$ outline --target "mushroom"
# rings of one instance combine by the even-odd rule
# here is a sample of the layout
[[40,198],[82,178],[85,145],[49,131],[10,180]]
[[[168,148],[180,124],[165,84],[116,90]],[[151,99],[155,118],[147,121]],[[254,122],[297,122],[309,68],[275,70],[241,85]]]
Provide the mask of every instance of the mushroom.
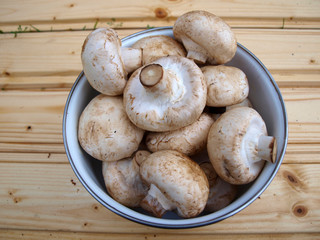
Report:
[[164,35],[157,35],[153,36],[148,36],[141,39],[136,42],[132,45],[132,48],[142,49],[142,65],[145,65],[150,63],[161,57],[167,56],[171,56],[173,55],[185,57],[186,56],[186,52],[183,46],[178,42],[172,38],[168,36]]
[[91,100],[81,114],[78,127],[78,139],[81,146],[88,154],[99,160],[106,161],[114,161],[129,157],[137,150],[143,137],[144,131],[135,126],[128,118],[124,109],[122,97],[119,96],[113,97],[101,94]]
[[222,114],[217,121],[212,124],[208,136],[207,149],[210,160],[217,174],[224,180],[232,184],[245,184],[251,182],[257,178],[264,165],[265,161],[268,161],[274,163],[277,151],[276,148],[276,137],[268,136],[265,123],[257,111],[252,108],[246,107],[239,107],[230,110]]
[[149,132],[146,136],[146,144],[148,148],[151,152],[155,152],[161,150],[175,150],[187,155],[193,155],[199,152],[206,147],[208,133],[211,126],[214,121],[212,117],[208,113],[203,113],[197,121],[187,126],[173,131],[163,132]]
[[141,66],[142,62],[141,56],[142,54],[141,49],[127,48],[121,48],[121,41],[115,31],[110,28],[98,28],[89,34],[84,41],[82,48],[81,57],[84,73],[88,81],[92,87],[101,93],[112,96],[119,95],[123,93],[127,78],[127,73],[132,71]]
[[140,203],[142,208],[154,214],[155,216],[160,217],[167,211],[176,210],[178,215],[184,218],[194,217],[202,212],[207,202],[209,190],[208,181],[205,174],[198,164],[193,161],[185,155],[177,151],[171,150],[163,150],[151,154],[144,160],[140,166],[140,175],[142,180],[149,188],[148,194]]
[[201,64],[208,62],[210,64],[223,64],[231,60],[236,53],[237,43],[235,36],[228,24],[215,15],[205,11],[191,11],[180,16],[176,21],[173,27],[173,32],[176,39],[182,43],[188,52],[187,57]]
[[201,68],[206,80],[207,86],[207,106],[218,107],[223,107],[236,104],[241,102],[248,97],[249,90],[249,86],[247,78],[244,72],[240,69],[235,67],[219,65],[220,66],[206,66]]
[[207,203],[205,209],[206,211],[213,212],[217,211],[229,205],[235,198],[237,193],[237,189],[236,186],[226,182],[219,177],[216,173],[211,163],[207,162],[203,162],[199,164],[201,165],[200,166],[205,173],[208,179],[209,185],[209,195]]
[[102,164],[102,171],[105,184],[106,188],[111,197],[118,202],[128,207],[140,207],[140,202],[146,195],[148,190],[146,186],[142,183],[139,172],[140,164],[150,153],[146,151],[138,151],[131,157],[127,158],[119,160],[120,161],[104,162]]
[[131,76],[125,88],[123,96],[124,98],[124,105],[129,118],[138,127],[146,130],[155,132],[175,130],[188,125],[196,121],[200,116],[205,106],[206,101],[207,89],[202,72],[198,66],[192,61],[184,57],[176,56],[169,56],[160,58],[149,64],[135,71]]

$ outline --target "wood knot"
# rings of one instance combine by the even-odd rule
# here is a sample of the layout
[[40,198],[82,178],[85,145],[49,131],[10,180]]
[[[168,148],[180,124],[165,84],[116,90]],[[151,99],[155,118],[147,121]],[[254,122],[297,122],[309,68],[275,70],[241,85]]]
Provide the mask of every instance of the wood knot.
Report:
[[99,206],[95,204],[94,205],[93,203],[92,208],[94,211],[98,211],[99,210]]
[[317,62],[313,59],[310,59],[309,63],[310,61],[310,64],[313,64]]
[[285,178],[289,183],[291,185],[295,187],[297,187],[301,185],[301,183],[297,177],[295,176],[294,175],[294,174],[288,171],[284,171],[283,174],[283,175]]
[[308,208],[302,205],[298,204],[299,205],[295,205],[293,208],[293,211],[294,215],[298,217],[302,217],[306,216],[306,215],[308,212]]
[[164,18],[168,16],[168,14],[166,10],[162,8],[156,8],[154,12],[156,17],[159,18]]

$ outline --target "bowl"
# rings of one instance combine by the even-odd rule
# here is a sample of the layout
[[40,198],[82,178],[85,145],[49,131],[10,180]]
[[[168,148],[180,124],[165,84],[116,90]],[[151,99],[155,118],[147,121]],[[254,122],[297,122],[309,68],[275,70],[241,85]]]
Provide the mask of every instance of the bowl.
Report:
[[[185,228],[198,227],[218,222],[232,216],[245,208],[260,196],[272,181],[280,167],[286,150],[288,135],[288,125],[285,105],[280,90],[269,72],[259,59],[245,47],[238,43],[237,51],[234,57],[227,65],[234,66],[239,68],[246,73],[250,85],[249,98],[252,103],[254,108],[260,113],[266,124],[269,135],[275,136],[278,144],[276,160],[274,164],[266,163],[262,171],[256,180],[249,184],[241,186],[240,191],[235,200],[226,207],[218,211],[211,213],[203,213],[199,216],[194,218],[186,219],[181,218],[173,212],[168,212],[161,218],[154,217],[139,208],[133,209],[124,206],[114,200],[109,196],[105,186],[102,174],[102,162],[95,159],[88,155],[80,146],[77,137],[78,120],[83,110],[92,98],[99,94],[89,84],[83,72],[77,78],[70,92],[66,102],[63,120],[63,137],[66,153],[72,168],[79,180],[91,195],[104,206],[113,212],[123,217],[132,221],[150,226],[164,228]],[[122,45],[128,47],[138,40],[144,37],[154,35],[166,35],[173,37],[172,27],[164,27],[160,28],[155,28],[135,33],[122,39]]]

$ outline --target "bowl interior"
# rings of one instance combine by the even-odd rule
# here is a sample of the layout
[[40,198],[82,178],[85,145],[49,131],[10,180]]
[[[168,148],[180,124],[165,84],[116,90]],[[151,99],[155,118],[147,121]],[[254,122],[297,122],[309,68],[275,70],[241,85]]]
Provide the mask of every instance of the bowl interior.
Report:
[[[67,155],[71,165],[75,173],[81,182],[93,197],[110,210],[128,219],[144,224],[152,226],[170,228],[182,228],[202,226],[222,220],[240,211],[252,202],[265,190],[272,180],[280,167],[285,151],[287,143],[287,121],[284,103],[280,91],[272,77],[268,71],[264,66],[251,52],[238,43],[236,55],[227,65],[234,66],[239,68],[246,73],[250,85],[249,98],[255,108],[261,115],[266,123],[269,135],[275,136],[278,144],[276,164],[267,163],[259,176],[253,183],[242,186],[240,192],[235,200],[228,206],[214,213],[204,213],[196,218],[188,219],[182,219],[172,212],[165,214],[163,218],[157,218],[153,217],[141,209],[131,209],[124,206],[113,200],[108,194],[103,181],[101,166],[101,162],[88,155],[80,146],[77,139],[77,134],[78,120],[83,110],[92,98],[99,94],[90,86],[83,73],[80,74],[71,90],[66,104],[63,123],[63,128],[64,142]],[[122,45],[128,47],[141,38],[152,35],[167,35],[173,37],[171,26],[164,28],[157,28],[144,31],[134,34],[122,39]]]

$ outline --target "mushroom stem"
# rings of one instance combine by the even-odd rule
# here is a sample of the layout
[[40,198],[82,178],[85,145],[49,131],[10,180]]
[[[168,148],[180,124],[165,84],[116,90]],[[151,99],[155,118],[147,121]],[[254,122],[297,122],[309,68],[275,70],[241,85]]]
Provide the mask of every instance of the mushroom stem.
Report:
[[130,73],[142,66],[142,49],[138,49],[125,47],[121,47],[121,57],[124,64],[125,69],[127,73]]
[[267,136],[263,135],[259,138],[258,147],[258,156],[262,159],[272,163],[274,163],[276,158],[277,150],[277,145],[276,138],[272,136]]
[[173,203],[165,197],[163,193],[153,184],[151,184],[147,196],[140,202],[140,206],[144,209],[150,212],[157,217],[162,217],[165,213],[166,212],[174,209],[175,207]]
[[146,87],[152,87],[159,83],[162,78],[163,78],[163,74],[164,72],[162,66],[158,64],[151,64],[146,66],[141,70],[140,75],[140,83]]
[[187,58],[194,60],[197,64],[204,64],[206,62],[207,58],[208,57],[204,54],[200,52],[189,50],[187,56]]
[[182,80],[172,71],[168,69],[164,69],[161,65],[157,64],[149,64],[141,69],[140,76],[139,74],[141,84],[145,87],[146,90],[152,92],[155,98],[161,99],[163,103],[169,101],[173,103],[180,101],[183,97],[186,91]]

